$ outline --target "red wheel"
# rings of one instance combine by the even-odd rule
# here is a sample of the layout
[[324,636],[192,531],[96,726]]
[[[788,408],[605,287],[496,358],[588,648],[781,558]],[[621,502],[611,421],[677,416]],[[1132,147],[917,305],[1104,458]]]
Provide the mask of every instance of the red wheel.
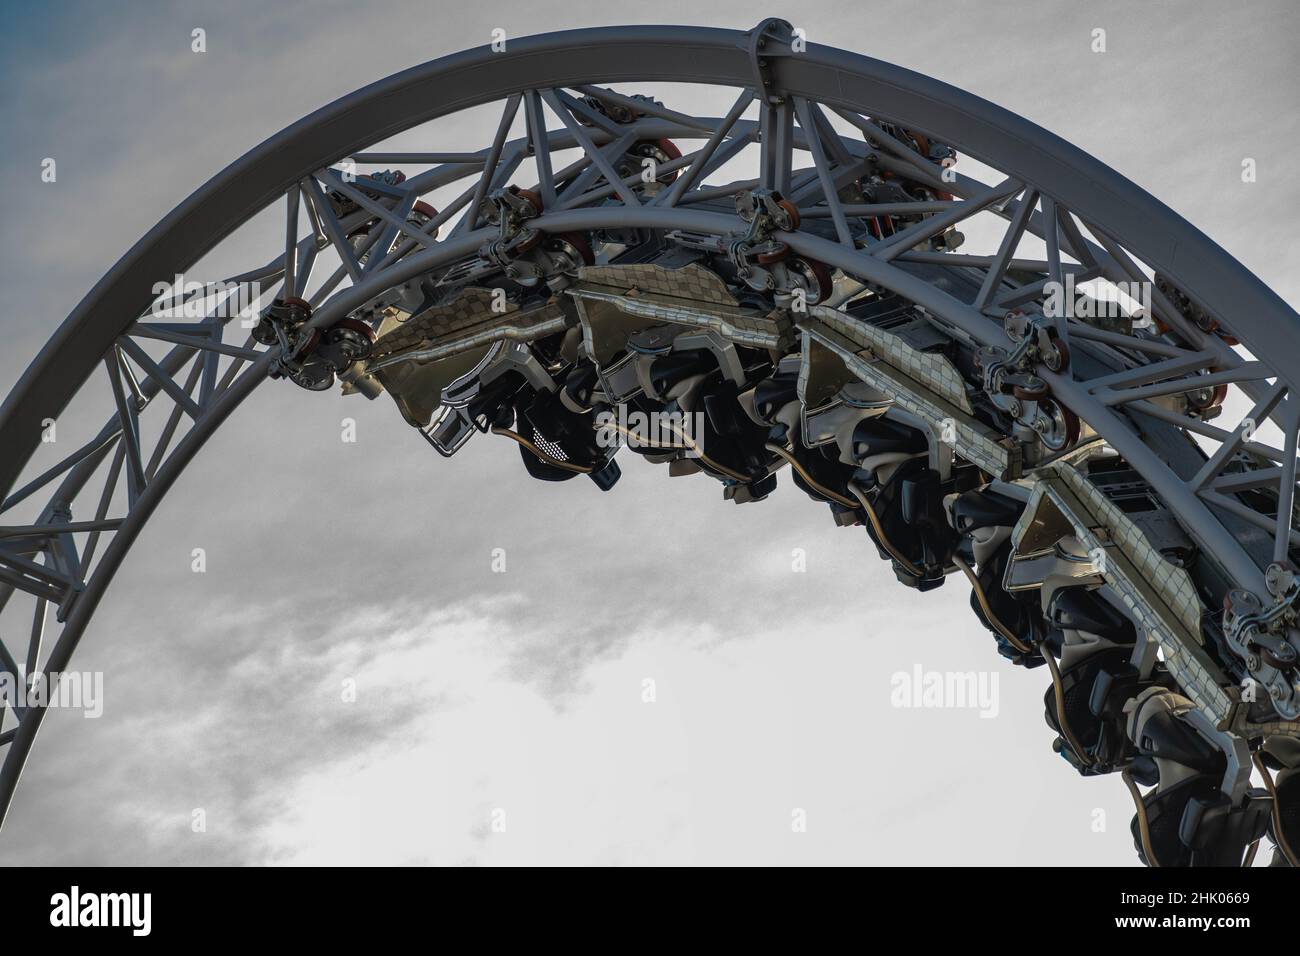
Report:
[[544,235],[539,230],[530,229],[525,232],[514,247],[514,254],[521,255],[533,250],[542,242]]
[[312,313],[312,308],[311,304],[302,298],[294,297],[287,297],[281,300],[283,305],[288,308],[297,308],[304,312],[306,317],[310,317]]
[[1188,404],[1196,411],[1203,412],[1221,406],[1227,397],[1228,387],[1225,383],[1213,387],[1208,396],[1202,397],[1203,390],[1188,393]]
[[813,295],[808,304],[815,305],[825,301],[830,298],[833,293],[834,287],[831,271],[825,264],[817,260],[801,258],[792,259],[792,267],[802,275],[807,283],[809,293]]
[[332,325],[324,334],[322,340],[328,348],[323,356],[340,370],[355,362],[366,358],[371,354],[376,338],[376,334],[369,324],[358,319],[347,317]]
[[515,188],[515,194],[527,200],[534,208],[536,213],[540,215],[543,211],[543,204],[541,196],[534,191],[522,188]]
[[681,159],[682,155],[681,151],[672,140],[664,138],[657,141],[657,145],[662,152],[667,155],[669,160]]
[[[424,217],[422,222],[417,223],[421,226],[435,218],[439,212],[431,205],[422,201],[417,201],[412,208],[412,213]],[[440,229],[434,229],[429,235],[435,239],[439,237]]]
[[570,245],[577,251],[584,264],[588,266],[595,265],[595,256],[591,246],[585,235],[575,232],[557,234],[554,238]]
[[1039,401],[1046,398],[1051,393],[1046,382],[1040,382],[1037,386],[1025,386],[1019,385],[1013,386],[1013,396],[1018,399],[1024,401]]
[[1271,649],[1262,646],[1258,646],[1258,651],[1261,657],[1269,664],[1277,669],[1285,671],[1295,667],[1296,663],[1295,659],[1288,659],[1280,657]]
[[[667,157],[667,161],[679,160],[682,156],[681,151],[671,139],[660,139],[656,144],[661,152]],[[674,170],[664,179],[660,180],[666,184],[672,184],[678,177],[678,171]]]
[[294,352],[298,356],[309,356],[317,349],[321,341],[322,334],[320,329],[314,328],[309,330],[306,338],[302,345]]
[[1068,428],[1067,435],[1066,447],[1071,447],[1078,441],[1080,434],[1080,421],[1077,415],[1071,410],[1058,402],[1054,402],[1066,418]]
[[1045,448],[1052,452],[1057,452],[1070,448],[1077,443],[1080,433],[1080,421],[1075,413],[1055,399],[1047,399],[1040,404],[1040,411],[1052,425],[1039,431],[1040,438]]
[[631,155],[642,159],[649,158],[656,162],[655,181],[661,185],[670,185],[678,178],[678,171],[674,170],[660,175],[656,166],[681,158],[681,151],[672,140],[666,138],[654,141],[646,141],[638,144],[632,148]]
[[790,250],[788,246],[781,242],[777,250],[759,254],[756,258],[760,265],[769,265],[784,261],[789,257]]
[[818,303],[826,301],[832,296],[834,289],[833,277],[828,266],[820,261],[808,259],[804,261],[811,267],[812,271],[818,282],[819,292]]
[[798,209],[790,200],[782,199],[777,204],[787,212],[791,220],[790,231],[797,231],[800,227],[800,217]]
[[1053,336],[1052,340],[1055,356],[1044,356],[1044,365],[1053,372],[1060,373],[1068,369],[1070,362],[1070,352],[1065,342]]
[[368,323],[352,317],[347,317],[334,324],[328,331],[332,332],[344,329],[350,330],[365,338],[372,344],[376,341],[376,333]]

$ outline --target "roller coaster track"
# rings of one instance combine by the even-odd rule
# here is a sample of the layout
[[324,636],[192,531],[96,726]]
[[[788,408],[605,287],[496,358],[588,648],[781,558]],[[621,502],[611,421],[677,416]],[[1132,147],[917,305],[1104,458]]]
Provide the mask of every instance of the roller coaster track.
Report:
[[[105,591],[159,502],[235,408],[267,381],[393,399],[404,418],[447,457],[479,433],[515,441],[528,472],[546,481],[587,477],[604,491],[617,481],[620,449],[714,480],[739,504],[766,498],[782,470],[845,527],[863,527],[903,584],[928,590],[958,571],[972,583],[972,605],[1007,658],[1051,673],[1044,704],[1058,752],[1085,776],[1119,772],[1135,799],[1134,844],[1148,865],[1249,864],[1267,838],[1277,865],[1295,864],[1300,835],[1300,632],[1296,628],[1296,464],[1300,417],[1300,316],[1240,264],[1160,201],[1059,137],[960,89],[862,55],[806,43],[784,21],[768,20],[749,32],[683,27],[604,27],[511,40],[503,53],[480,47],[414,67],[342,98],[268,139],[196,190],[131,249],[63,322],[0,406],[0,813],[7,812],[47,707],[33,686],[66,669]],[[385,141],[412,130],[436,148],[448,118],[496,103],[490,142],[474,152],[391,151]],[[727,112],[706,117],[648,96],[666,82],[729,89]],[[199,289],[166,285],[232,248],[250,267]],[[69,455],[43,439],[51,422],[105,420]],[[273,238],[249,224],[267,209],[284,221]],[[965,233],[993,236],[986,252],[967,250]],[[669,422],[652,438],[636,422]]]

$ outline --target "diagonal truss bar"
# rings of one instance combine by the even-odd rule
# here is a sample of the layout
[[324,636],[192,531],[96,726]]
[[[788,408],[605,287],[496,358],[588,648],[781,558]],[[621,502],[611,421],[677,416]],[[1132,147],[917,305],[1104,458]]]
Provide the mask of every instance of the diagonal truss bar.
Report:
[[[117,486],[125,459],[125,447],[119,442],[103,485],[95,513],[95,521],[105,521],[113,494]],[[93,530],[88,536],[78,573],[79,579],[86,580],[102,533],[100,530]],[[149,475],[152,481],[153,474],[152,469]]]
[[[385,250],[391,249],[394,242],[403,231],[391,222],[385,224],[372,248]],[[403,223],[407,221],[418,199],[415,191],[410,191],[392,210],[394,216]],[[362,267],[363,276],[378,270],[382,261],[381,256],[371,254]],[[420,229],[421,235],[425,236],[425,241],[415,243],[419,246],[432,244],[433,237]]]
[[[1043,237],[1046,245],[1047,267],[1047,282],[1059,290],[1064,289],[1064,275],[1062,267],[1060,232],[1057,204],[1052,197],[1045,194],[1041,197]],[[1063,299],[1059,315],[1051,316],[1061,340],[1068,346],[1070,304]]]
[[[1236,498],[1206,489],[1200,495],[1206,503],[1234,515],[1271,534],[1275,534],[1281,522],[1280,515],[1266,515],[1251,508]],[[1300,531],[1288,529],[1287,542],[1291,547],[1300,546]]]
[[816,101],[800,97],[806,103],[818,137],[826,150],[830,159],[837,165],[843,167],[857,164],[858,160],[849,149],[843,137],[836,131],[821,107]]
[[354,163],[369,165],[407,164],[416,165],[459,165],[474,166],[482,164],[483,159],[481,155],[474,153],[438,152],[362,152],[350,157]]
[[921,155],[891,135],[871,120],[853,111],[832,107],[834,112],[861,132],[866,146],[873,150],[884,150],[890,157],[878,157],[881,164],[915,178],[923,184],[944,192],[958,192],[957,184],[943,181],[944,169]]
[[[125,331],[128,335],[158,340],[218,354],[247,359],[256,358],[260,353],[254,350],[231,345],[206,335],[201,337],[176,331],[177,326],[136,322]],[[195,324],[180,327],[194,329],[207,328],[206,324],[202,325]]]
[[1001,283],[1016,249],[1024,233],[1038,197],[1037,191],[1031,188],[1024,193],[1012,216],[995,255],[993,262],[974,300],[974,307],[981,311],[988,307],[990,299]]
[[954,205],[948,212],[929,217],[897,233],[888,239],[874,244],[869,251],[871,255],[884,261],[889,262],[921,241],[942,233],[948,228],[993,205],[1014,195],[1024,188],[1023,183],[1009,178],[1000,185],[989,190],[977,199],[970,199]]
[[[995,305],[1000,309],[1016,307],[1036,300],[1045,294],[1053,280],[1049,278],[1044,279],[1003,291],[997,297]],[[1076,284],[1100,277],[1101,273],[1099,269],[1085,269],[1079,265],[1063,263],[1061,269],[1065,274],[1074,276]],[[1045,271],[1047,263],[1037,263],[1031,267],[1034,271]],[[1021,260],[1013,260],[1009,268],[1020,268]],[[1071,335],[1079,327],[1079,323],[1070,324]]]
[[[60,498],[67,498],[85,480],[76,478],[77,472],[85,472],[88,465],[93,469],[112,444],[118,441],[120,434],[120,419],[115,413],[94,438],[52,467],[43,472],[0,504],[0,513],[10,509],[61,475],[72,470],[72,474],[59,491]],[[160,368],[165,375],[169,369],[178,371],[197,354],[201,360],[202,355],[198,350],[200,343],[187,337],[160,362]],[[204,367],[200,360],[196,365],[185,388],[186,394],[192,394],[197,377]],[[150,378],[142,388],[146,401],[156,394],[157,387]],[[173,416],[184,414],[179,407],[173,407]],[[260,354],[249,350],[249,355]],[[117,452],[123,451],[120,445]]]
[[[30,669],[24,672],[3,640],[0,640],[0,673],[7,673],[13,676],[13,685],[16,689],[24,673],[31,673]],[[6,707],[10,708],[20,720],[23,714],[23,709],[18,703],[18,699],[10,700],[5,694],[0,694],[0,723],[3,723],[3,714]],[[43,607],[47,603],[45,598],[38,598],[38,604]],[[0,743],[5,742],[0,737]]]
[[201,412],[200,408],[190,397],[186,390],[182,389],[141,347],[128,336],[123,336],[118,341],[119,348],[141,367],[149,378],[154,382],[192,419],[197,420]]
[[[604,174],[601,166],[593,162],[588,162],[583,170],[563,187],[558,194],[558,208],[562,209],[577,206],[597,198],[597,194],[587,194],[590,187]],[[598,147],[608,163],[611,159],[620,157],[634,146],[637,141],[637,135],[634,130],[624,133],[617,139],[602,148]],[[610,192],[614,189],[614,185],[610,183]]]
[[0,504],[0,513],[10,509],[53,480],[79,463],[102,450],[118,438],[118,430],[106,428],[101,433],[53,466],[13,493]]
[[1275,541],[1273,559],[1277,563],[1285,562],[1288,558],[1296,488],[1297,443],[1300,430],[1300,405],[1292,403],[1290,414],[1286,416],[1285,430],[1284,457],[1278,476],[1278,508],[1274,537]]
[[[395,214],[391,209],[372,199],[362,191],[344,182],[338,171],[327,168],[316,173],[318,179],[323,178],[327,180],[330,186],[388,225],[423,246],[427,247],[435,244],[436,240],[415,226]],[[399,202],[414,201],[414,197],[405,192]]]
[[120,519],[90,521],[74,521],[58,524],[41,524],[14,526],[0,526],[0,539],[13,538],[37,538],[46,539],[65,534],[94,531],[113,530],[120,524]]
[[1253,433],[1255,424],[1268,417],[1287,392],[1287,386],[1279,381],[1270,387],[1255,404],[1231,437],[1224,440],[1220,446],[1190,481],[1189,485],[1195,490],[1203,488],[1209,480],[1220,472],[1225,464],[1247,439],[1249,433]]
[[28,649],[25,662],[25,674],[32,675],[38,672],[48,615],[49,602],[43,598],[37,598],[28,643]]
[[[179,425],[182,415],[187,413],[179,402],[171,410],[167,421],[155,445],[154,450],[146,467],[146,478],[151,480]],[[196,360],[182,389],[187,397],[192,395],[204,367],[201,361]],[[232,364],[238,364],[243,360],[235,359]],[[192,420],[197,420],[197,416],[191,415]],[[222,387],[219,382],[218,389]]]
[[[594,144],[584,127],[580,125],[560,100],[554,89],[541,90],[539,95],[561,121],[578,143],[586,156],[614,188],[624,203],[630,206],[640,206],[641,201],[634,191],[623,181],[604,152]],[[554,204],[554,193],[550,203]]]
[[719,145],[729,136],[737,121],[753,100],[754,92],[750,87],[742,91],[726,114],[713,130],[703,146],[697,151],[690,165],[677,179],[663,196],[662,203],[657,196],[652,203],[671,207],[676,205],[684,193],[693,188],[696,182],[702,178],[701,174],[718,149]]
[[1285,472],[1284,468],[1276,467],[1260,468],[1221,475],[1210,482],[1209,490],[1222,493],[1240,491],[1278,485]]
[[[1202,436],[1217,442],[1233,440],[1234,432],[1214,426],[1201,419],[1186,416],[1149,401],[1137,401],[1126,407],[1130,410],[1141,413],[1177,426],[1193,434]],[[1284,461],[1284,453],[1281,449],[1258,442],[1241,440],[1237,447],[1242,451],[1276,462]]]
[[[846,204],[842,206],[845,215],[855,217],[889,216],[912,215],[923,213],[945,212],[957,206],[957,201],[929,201]],[[830,209],[824,206],[809,206],[799,208],[801,219],[830,218]]]
[[1058,227],[1065,241],[1065,249],[1087,268],[1100,268],[1101,266],[1093,252],[1091,244],[1085,240],[1071,212],[1056,202]]
[[[616,194],[615,186],[608,183],[585,192],[571,203],[560,202],[559,208],[564,209],[575,208],[593,203]],[[694,154],[688,154],[679,158],[657,164],[656,171],[660,176],[683,168],[694,158]],[[642,174],[637,172],[621,179],[623,185],[634,188],[642,182]],[[584,166],[584,171],[595,168],[589,163]],[[653,206],[654,202],[644,202],[642,206]]]
[[1095,392],[1104,388],[1115,388],[1142,385],[1210,367],[1217,361],[1217,356],[1213,353],[1206,351],[1185,352],[1169,358],[1125,370],[1086,380],[1088,387]]
[[839,241],[850,248],[854,248],[854,241],[848,226],[839,195],[839,189],[834,181],[833,172],[824,149],[821,132],[808,101],[802,98],[795,98],[794,103],[799,122],[804,131],[806,140],[836,232]]
[[[226,278],[216,283],[200,284],[200,287],[189,292],[182,291],[178,299],[176,289],[158,296],[150,304],[137,318],[143,319],[152,316],[160,316],[175,312],[199,300],[205,300],[213,295],[213,288],[223,290],[265,280],[275,281],[283,272],[283,261],[281,256],[277,256],[267,264],[259,268]],[[228,293],[222,296],[223,303],[229,297]]]
[[0,548],[0,580],[18,589],[59,604],[67,592],[79,585],[76,581],[56,569],[39,564],[7,548]]
[[618,138],[624,134],[626,127],[617,123],[599,110],[594,108],[584,101],[574,97],[565,90],[557,88],[553,90],[557,98],[563,103],[566,110],[576,117],[580,117],[601,130],[612,138]]
[[1072,336],[1077,339],[1084,339],[1116,348],[1144,354],[1173,357],[1181,357],[1187,354],[1186,348],[1166,342],[1160,339],[1144,339],[1080,324],[1072,328]]
[[[432,236],[444,224],[460,212],[470,202],[476,187],[470,187],[464,191],[423,226],[422,230]],[[367,274],[379,273],[401,260],[416,249],[417,244],[412,240],[407,239],[383,255]],[[325,298],[342,279],[342,274],[338,272],[312,295],[313,306]],[[503,169],[511,170],[504,173],[505,178],[509,177],[517,164],[522,161],[523,153],[519,152]],[[371,249],[379,237],[373,233],[363,243],[359,252],[363,255]]]
[[1233,369],[1111,391],[1102,391],[1095,397],[1105,405],[1123,405],[1136,400],[1177,394],[1221,384],[1231,384],[1247,381],[1260,381],[1273,374],[1259,362],[1247,362]]
[[500,118],[480,176],[472,194],[469,208],[462,222],[466,230],[472,230],[477,227],[482,205],[494,181],[501,158],[506,140],[517,113],[522,98],[520,94],[514,94],[507,99]]
[[304,181],[299,181],[298,188],[301,196],[307,200],[305,208],[308,216],[308,220],[314,235],[323,242],[329,242],[308,188]]
[[556,186],[551,163],[551,150],[540,98],[537,90],[528,90],[524,96],[525,115],[528,140],[538,174],[539,186],[544,208],[552,208],[556,201]]
[[675,122],[685,127],[708,132],[715,127],[710,121],[672,110],[652,101],[632,98],[598,86],[584,85],[570,86],[570,88],[604,102],[630,110],[634,115],[639,113]]
[[315,213],[315,219],[337,253],[345,270],[355,284],[362,280],[361,265],[354,250],[343,231],[339,220],[333,211],[320,185],[315,178],[308,176],[301,181],[301,187]]
[[[688,205],[722,195],[732,195],[739,190],[756,188],[759,181],[755,179],[736,184],[713,187],[704,187],[701,182],[733,159],[752,143],[752,133],[745,133],[724,141],[716,149],[714,153],[702,166],[695,180],[696,185],[689,190],[685,189],[672,205]],[[651,205],[670,206],[667,202],[659,203],[652,201]]]
[[133,505],[146,486],[146,481],[141,453],[138,414],[138,408],[129,403],[124,391],[120,375],[119,360],[120,353],[115,347],[103,360],[109,376],[113,396],[117,409],[122,441],[126,450],[126,456],[129,502]]
[[287,284],[282,285],[282,296],[292,296],[305,299],[307,286],[310,281],[318,254],[322,247],[315,234],[304,239],[299,243],[297,259],[297,268],[292,286]]
[[1158,317],[1193,347],[1200,348],[1205,346],[1206,334],[1186,319],[1152,282],[1129,255],[1111,238],[1092,224],[1084,222],[1088,229],[1097,239],[1104,250],[1116,262],[1122,274],[1111,278],[1118,281],[1132,281],[1151,284],[1153,306],[1158,308]]
[[296,273],[298,262],[298,227],[301,190],[292,188],[286,193],[286,236],[283,268],[284,272],[283,287],[291,292],[295,287]]

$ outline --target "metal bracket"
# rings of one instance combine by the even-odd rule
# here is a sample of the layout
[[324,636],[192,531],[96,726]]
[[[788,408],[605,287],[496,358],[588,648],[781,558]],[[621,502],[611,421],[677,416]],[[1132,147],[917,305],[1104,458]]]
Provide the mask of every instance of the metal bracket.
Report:
[[538,205],[529,194],[514,185],[495,190],[486,201],[488,220],[498,227],[498,238],[485,242],[479,249],[480,258],[497,266],[512,280],[521,282],[542,279],[542,272],[533,264],[520,262],[520,257],[535,248],[543,239],[541,232],[526,224],[540,214]]
[[1300,716],[1300,678],[1295,677],[1300,665],[1300,651],[1297,647],[1297,606],[1300,602],[1300,580],[1290,568],[1275,563],[1266,568],[1265,579],[1272,600],[1271,604],[1251,592],[1240,589],[1230,590],[1225,600],[1223,627],[1228,643],[1245,660],[1248,672],[1267,689],[1280,716],[1289,720]]
[[788,55],[789,50],[781,51],[773,48],[773,42],[790,46],[794,37],[794,28],[788,21],[778,18],[767,18],[745,34],[744,47],[748,55],[756,90],[760,91],[765,102],[775,105],[784,101],[783,96],[773,93],[770,57]]

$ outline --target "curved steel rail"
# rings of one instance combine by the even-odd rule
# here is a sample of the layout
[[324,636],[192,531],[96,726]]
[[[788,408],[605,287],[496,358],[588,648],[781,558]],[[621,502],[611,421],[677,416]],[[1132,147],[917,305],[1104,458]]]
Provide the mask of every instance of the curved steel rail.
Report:
[[[119,343],[151,305],[155,279],[180,274],[255,214],[286,194],[296,223],[298,184],[369,144],[457,110],[501,99],[537,99],[527,91],[623,82],[693,82],[754,89],[764,121],[748,135],[764,144],[764,180],[782,178],[780,159],[771,156],[782,121],[791,143],[827,163],[816,137],[790,131],[791,104],[821,104],[849,115],[897,121],[988,162],[1016,181],[1002,201],[1026,194],[1020,230],[1045,236],[1059,272],[1061,247],[1090,259],[1109,277],[1137,276],[1136,259],[1168,276],[1258,356],[1293,355],[1300,317],[1251,273],[1169,208],[1117,173],[1042,128],[960,89],[878,60],[813,44],[797,53],[765,24],[749,32],[682,27],[624,27],[572,31],[511,41],[505,54],[480,47],[421,65],[343,97],[264,142],[202,186],[137,243],[79,304],[32,363],[0,409],[0,480],[1,512],[62,473],[59,489],[36,523],[7,537],[49,543],[42,566],[16,551],[0,587],[0,608],[16,588],[38,594],[41,627],[47,605],[57,606],[64,627],[42,666],[45,673],[64,669],[115,572],[153,509],[208,437],[272,370],[276,353],[212,345],[237,361],[217,383],[214,364],[200,356],[184,389],[171,380],[202,347],[184,338],[145,383],[132,383],[136,404],[123,400]],[[1178,477],[1139,437],[1095,384],[1048,373],[1053,389],[1145,475],[1236,584],[1263,593],[1261,561],[1242,547],[1201,492],[1209,474]],[[797,231],[778,235],[796,250],[910,297],[978,344],[1007,343],[985,302],[961,303],[894,264],[893,258]],[[41,439],[42,420],[58,416],[107,356],[121,413],[88,452],[10,494]],[[1300,361],[1268,368],[1269,388],[1239,369],[1249,365],[1218,337],[1201,333],[1163,303],[1160,310],[1201,358],[1189,371],[1223,368],[1223,380],[1245,387],[1264,416],[1282,411],[1289,427],[1278,482],[1289,517],[1298,421],[1285,393],[1300,383]],[[322,302],[310,324],[326,327],[388,287],[474,253],[491,232],[470,227],[370,272],[355,271],[352,285]],[[739,221],[733,216],[693,209],[683,202],[547,210],[537,225],[551,232],[619,226],[734,233]],[[172,450],[145,465],[129,442],[113,439],[131,431],[139,406],[166,392],[194,422]],[[113,451],[110,486],[124,469],[131,480],[131,510],[121,521],[72,522],[61,510]],[[1,731],[0,814],[6,812],[43,716],[43,705],[20,711],[18,727]],[[661,109],[643,121],[653,133],[717,140],[739,128],[736,116],[708,121]],[[453,181],[500,158],[501,136],[492,150],[448,160],[425,185]],[[987,188],[964,178],[950,188],[971,206],[1014,219],[1007,202],[994,206]],[[72,533],[114,534],[89,578],[90,556],[65,547]],[[294,285],[293,265],[307,249],[291,235],[285,257],[258,274]],[[1053,218],[1031,211],[1039,194],[1052,202]],[[17,674],[20,666],[0,644],[0,667]],[[1289,546],[1296,535],[1279,519],[1278,548]],[[1081,238],[1069,214],[1086,223],[1098,242]],[[589,135],[598,147],[611,139],[595,130]],[[575,143],[561,131],[550,146]],[[201,380],[201,400],[187,399]]]

